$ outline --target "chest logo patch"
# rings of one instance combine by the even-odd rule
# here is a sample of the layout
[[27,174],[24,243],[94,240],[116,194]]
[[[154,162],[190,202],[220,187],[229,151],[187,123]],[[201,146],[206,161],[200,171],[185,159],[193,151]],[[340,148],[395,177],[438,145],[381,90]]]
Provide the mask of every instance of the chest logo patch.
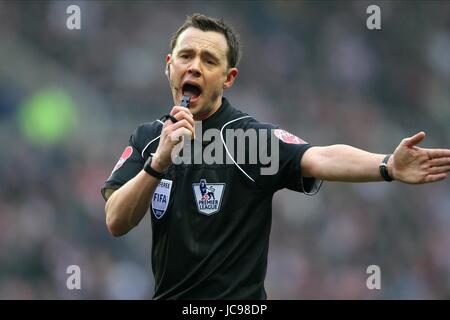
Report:
[[195,199],[197,207],[199,212],[206,215],[211,215],[218,212],[220,208],[223,195],[226,183],[207,183],[206,179],[201,179],[199,183],[193,183],[192,185]]
[[167,209],[169,202],[170,197],[170,193],[172,186],[172,180],[161,179],[161,180],[154,193],[152,199],[152,210],[155,217],[159,219],[164,215]]

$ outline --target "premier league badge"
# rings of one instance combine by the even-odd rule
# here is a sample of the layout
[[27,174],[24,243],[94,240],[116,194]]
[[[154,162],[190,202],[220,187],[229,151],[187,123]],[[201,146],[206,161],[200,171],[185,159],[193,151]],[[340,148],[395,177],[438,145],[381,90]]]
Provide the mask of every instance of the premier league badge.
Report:
[[152,199],[152,209],[153,213],[157,219],[159,219],[163,216],[167,209],[170,197],[170,193],[172,185],[172,181],[171,180],[161,179],[161,180],[154,193]]
[[199,183],[192,183],[193,188],[194,196],[197,206],[199,212],[206,215],[211,215],[219,211],[223,194],[225,183],[207,183],[206,179],[201,179]]

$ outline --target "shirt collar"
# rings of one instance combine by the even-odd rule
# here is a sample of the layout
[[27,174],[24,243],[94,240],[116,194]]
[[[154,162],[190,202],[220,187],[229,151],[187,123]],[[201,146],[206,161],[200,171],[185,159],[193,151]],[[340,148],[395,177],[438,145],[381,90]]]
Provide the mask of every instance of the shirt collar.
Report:
[[202,129],[205,130],[212,128],[215,128],[220,129],[226,122],[229,118],[232,113],[232,108],[230,104],[226,98],[222,96],[222,103],[218,110],[216,112],[206,119],[202,121]]

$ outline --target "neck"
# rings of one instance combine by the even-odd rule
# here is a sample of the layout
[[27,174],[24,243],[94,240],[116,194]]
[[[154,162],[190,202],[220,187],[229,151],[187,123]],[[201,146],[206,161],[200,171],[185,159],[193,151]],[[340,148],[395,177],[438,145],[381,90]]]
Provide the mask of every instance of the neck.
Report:
[[222,97],[219,97],[213,105],[213,107],[209,110],[207,112],[201,113],[194,115],[194,120],[197,121],[202,121],[208,118],[214,114],[220,107],[222,102]]

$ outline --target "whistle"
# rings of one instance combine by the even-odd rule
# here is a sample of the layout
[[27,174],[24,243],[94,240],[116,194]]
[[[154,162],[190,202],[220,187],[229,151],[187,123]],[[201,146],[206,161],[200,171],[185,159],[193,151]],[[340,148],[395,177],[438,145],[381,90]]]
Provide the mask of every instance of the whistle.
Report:
[[186,95],[185,94],[182,98],[180,105],[183,107],[189,108],[189,104],[191,97]]

